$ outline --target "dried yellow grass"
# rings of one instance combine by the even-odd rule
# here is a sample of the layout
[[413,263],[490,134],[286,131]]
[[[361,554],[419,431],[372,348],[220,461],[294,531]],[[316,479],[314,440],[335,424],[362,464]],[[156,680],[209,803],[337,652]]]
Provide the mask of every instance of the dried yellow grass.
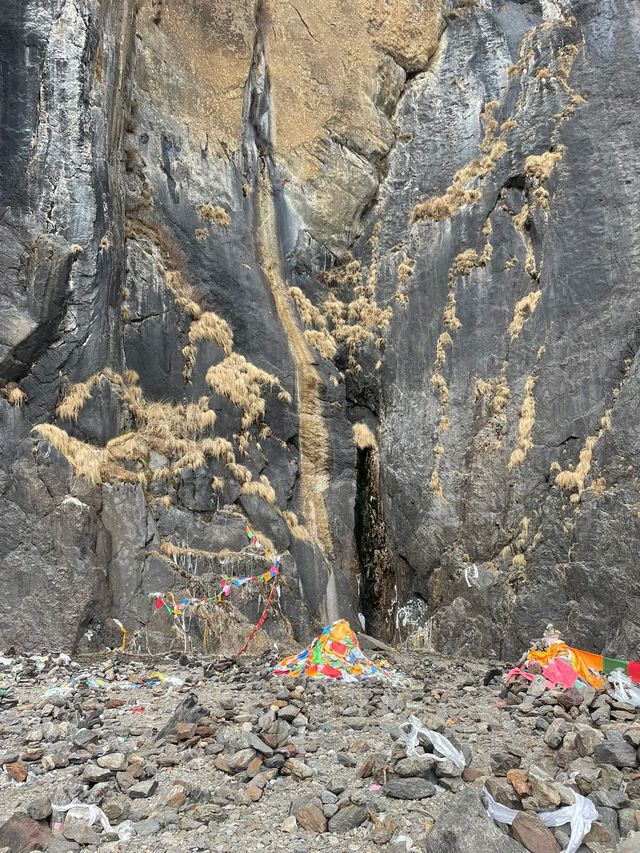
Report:
[[440,479],[437,470],[434,469],[431,476],[429,483],[429,488],[434,494],[438,499],[442,500],[444,496]]
[[436,354],[435,363],[437,367],[441,367],[444,365],[446,358],[446,348],[453,345],[453,341],[449,333],[446,331],[440,334],[436,344]]
[[307,298],[299,287],[290,287],[289,292],[296,306],[303,325],[307,327],[314,327],[318,329],[322,329],[326,327],[326,319],[323,313]]
[[520,531],[517,540],[517,544],[522,547],[525,545],[529,534],[530,522],[530,517],[525,516],[521,519],[520,526]]
[[527,562],[525,556],[522,554],[515,554],[512,559],[512,564],[513,568],[518,569],[525,569]]
[[337,345],[335,340],[332,336],[326,329],[316,330],[307,329],[303,333],[308,344],[317,350],[322,357],[328,360],[332,360],[335,356],[337,352]]
[[58,417],[65,420],[76,421],[85,404],[90,398],[95,387],[97,387],[104,377],[104,373],[97,373],[83,382],[77,383],[69,387],[57,408],[56,413]]
[[374,451],[377,447],[377,442],[375,436],[369,427],[364,423],[354,423],[352,426],[353,440],[356,447],[361,450],[369,449]]
[[441,405],[447,405],[449,395],[447,383],[443,375],[438,372],[434,372],[431,378],[431,382],[438,392],[440,399]]
[[500,416],[505,408],[510,397],[510,391],[505,376],[502,375],[492,382],[492,390],[493,394],[490,406],[491,411],[495,415]]
[[37,432],[68,460],[77,476],[81,476],[94,485],[114,479],[135,483],[143,482],[145,478],[144,473],[128,471],[116,462],[107,448],[98,448],[80,441],[70,436],[63,430],[51,424],[40,424],[33,429]]
[[258,481],[251,481],[244,483],[241,487],[242,495],[254,495],[260,497],[271,506],[275,506],[277,502],[276,494],[267,477],[262,475]]
[[231,476],[237,481],[239,485],[243,486],[252,481],[252,474],[250,470],[241,464],[234,462],[228,462],[226,465],[226,469],[230,472]]
[[26,403],[28,399],[27,394],[14,382],[8,382],[4,387],[0,388],[0,396],[4,397],[10,405],[19,407]]
[[415,259],[407,259],[399,264],[397,272],[398,272],[398,279],[401,284],[405,284],[406,282],[413,274],[415,266]]
[[468,276],[473,268],[477,266],[479,262],[479,258],[475,249],[469,248],[456,256],[452,265],[452,271],[463,276]]
[[443,321],[445,326],[450,330],[455,331],[461,328],[462,324],[456,313],[456,298],[454,290],[449,290],[447,305],[443,313]]
[[525,174],[529,177],[535,180],[540,181],[547,179],[553,170],[562,158],[565,150],[564,146],[559,146],[556,151],[548,151],[541,155],[530,155],[525,161],[524,166]]
[[211,203],[202,203],[197,206],[196,211],[199,218],[204,221],[211,222],[221,227],[227,228],[229,226],[231,219],[229,214],[224,208],[219,205],[215,205]]
[[525,382],[524,397],[519,416],[518,430],[518,434],[515,447],[510,457],[508,465],[509,472],[517,465],[521,464],[525,460],[529,450],[534,446],[531,438],[533,427],[535,423],[535,399],[533,394],[537,378],[533,376],[529,376]]
[[164,280],[168,288],[172,293],[177,304],[190,316],[194,319],[198,319],[202,313],[202,309],[199,304],[197,293],[193,287],[179,270],[165,271]]
[[183,375],[185,382],[190,383],[197,356],[197,347],[189,344],[182,348],[182,353],[185,359],[185,363],[183,369]]
[[585,487],[585,482],[590,470],[594,447],[599,439],[601,433],[594,436],[588,436],[582,449],[579,455],[578,464],[574,470],[561,470],[557,475],[555,479],[555,484],[560,488],[564,490],[574,490],[579,500],[582,493]]
[[324,273],[324,282],[330,286],[349,286],[354,287],[360,285],[362,278],[362,270],[360,262],[353,259],[350,253],[346,253],[342,264]]
[[533,290],[518,301],[515,306],[513,317],[508,329],[511,339],[516,338],[523,328],[526,322],[536,309],[538,303],[542,294],[541,290]]
[[260,395],[264,386],[280,386],[278,379],[274,376],[260,369],[248,361],[242,356],[233,352],[218,364],[209,368],[206,375],[206,380],[210,387],[228,400],[243,411],[242,424],[243,429],[264,416],[265,402]]
[[524,233],[525,227],[527,222],[529,218],[529,205],[526,203],[524,203],[519,213],[513,216],[512,222],[514,226],[519,232]]
[[489,143],[492,138],[492,130],[480,146],[482,151],[484,146],[490,151],[486,156],[473,159],[455,173],[452,183],[443,195],[432,197],[416,205],[413,209],[412,216],[414,221],[419,222],[428,220],[439,221],[453,217],[463,206],[473,204],[480,200],[482,194],[480,189],[470,187],[471,182],[485,179],[493,170],[497,162],[505,155],[508,150],[506,144],[502,139]]
[[199,228],[195,230],[195,238],[201,241],[206,240],[210,233],[208,228]]
[[286,522],[290,532],[295,538],[302,540],[308,541],[311,539],[311,535],[307,528],[300,523],[295,513],[288,511],[282,512],[282,516],[285,521]]
[[203,313],[191,323],[188,333],[190,344],[194,345],[201,341],[214,341],[221,347],[227,357],[231,354],[233,347],[233,334],[227,322],[214,312],[209,311]]

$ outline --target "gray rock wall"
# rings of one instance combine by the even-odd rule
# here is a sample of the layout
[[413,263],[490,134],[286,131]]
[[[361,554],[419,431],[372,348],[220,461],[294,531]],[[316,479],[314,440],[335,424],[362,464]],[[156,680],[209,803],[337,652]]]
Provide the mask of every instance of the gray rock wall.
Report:
[[[155,648],[172,640],[153,614],[149,592],[215,584],[223,549],[238,571],[247,571],[246,524],[285,552],[286,583],[272,629],[306,636],[321,620],[365,612],[370,629],[396,639],[420,627],[439,650],[512,656],[553,620],[577,646],[630,655],[639,641],[637,434],[638,240],[636,232],[639,123],[635,102],[640,25],[637,5],[621,0],[457,3],[416,2],[392,14],[381,4],[328,5],[325,17],[305,2],[296,17],[282,3],[252,3],[158,2],[6,2],[2,38],[0,221],[0,591],[15,619],[0,623],[0,644],[76,646],[118,640],[114,617]],[[240,602],[243,616],[255,623],[261,603],[248,595]]]

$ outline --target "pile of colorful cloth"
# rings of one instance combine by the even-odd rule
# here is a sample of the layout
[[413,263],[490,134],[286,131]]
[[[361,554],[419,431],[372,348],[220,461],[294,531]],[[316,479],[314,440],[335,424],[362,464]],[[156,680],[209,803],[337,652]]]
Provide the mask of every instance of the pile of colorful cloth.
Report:
[[606,684],[604,677],[619,670],[634,683],[640,683],[640,662],[636,662],[610,658],[571,647],[561,641],[559,634],[551,626],[547,626],[544,636],[527,653],[519,664],[507,674],[507,683],[519,677],[532,681],[535,674],[541,673],[545,678],[550,688],[560,685],[569,688],[585,683],[597,689],[605,688]]
[[403,686],[409,683],[399,672],[392,669],[386,661],[373,662],[365,656],[355,634],[346,620],[340,620],[326,626],[310,645],[298,654],[285,658],[274,669],[274,674],[296,676],[324,677],[352,682],[365,678],[376,678],[388,681],[395,686]]

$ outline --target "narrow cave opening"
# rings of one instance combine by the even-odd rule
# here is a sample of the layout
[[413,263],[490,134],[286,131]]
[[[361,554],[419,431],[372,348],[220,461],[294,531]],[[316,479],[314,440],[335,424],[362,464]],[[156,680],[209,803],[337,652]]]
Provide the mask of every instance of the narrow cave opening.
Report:
[[387,551],[379,488],[379,459],[377,450],[369,448],[358,448],[357,452],[356,475],[356,490],[354,531],[359,563],[359,599],[360,609],[365,618],[366,632],[380,638],[389,638],[388,609],[390,597],[390,569]]
[[354,529],[359,565],[359,579],[360,609],[365,618],[366,631],[370,631],[375,619],[377,608],[377,600],[375,578],[374,553],[372,534],[370,474],[371,456],[371,448],[357,449],[356,480],[356,489]]

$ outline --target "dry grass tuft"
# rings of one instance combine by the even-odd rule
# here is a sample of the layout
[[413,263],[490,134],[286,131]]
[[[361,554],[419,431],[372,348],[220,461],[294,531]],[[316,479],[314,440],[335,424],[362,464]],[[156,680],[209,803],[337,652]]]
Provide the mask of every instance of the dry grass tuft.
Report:
[[334,339],[326,329],[316,330],[311,330],[307,329],[304,333],[305,338],[308,344],[316,349],[322,357],[328,360],[332,360],[335,356],[337,352],[337,345]]
[[446,358],[446,348],[453,345],[453,341],[449,333],[446,331],[441,333],[437,341],[436,348],[436,354],[435,363],[437,367],[441,367],[444,365]]
[[303,325],[307,327],[314,327],[318,329],[322,329],[326,327],[326,318],[318,308],[307,298],[299,287],[290,287],[289,292],[296,306]]
[[542,181],[548,178],[553,170],[563,157],[564,151],[564,146],[559,146],[556,151],[548,151],[541,155],[532,155],[526,158],[524,165],[525,174],[536,181]]
[[537,379],[533,376],[529,376],[525,383],[524,397],[520,412],[518,428],[518,436],[516,442],[516,446],[511,455],[508,465],[509,471],[524,461],[529,451],[534,446],[531,437],[533,427],[535,423],[535,400],[533,394]]
[[375,436],[369,427],[364,423],[354,423],[352,426],[353,440],[356,447],[361,450],[369,449],[374,451],[377,447],[377,442]]
[[409,259],[400,263],[397,270],[399,282],[404,285],[406,282],[413,274],[415,266],[415,260]]
[[527,562],[525,556],[521,554],[515,554],[512,559],[512,566],[516,569],[525,569]]
[[311,535],[305,526],[299,523],[297,516],[292,511],[282,511],[282,516],[286,523],[291,534],[298,539],[308,541],[311,539]]
[[208,228],[199,228],[195,230],[195,237],[200,241],[206,240],[210,233]]
[[262,475],[258,481],[250,481],[243,484],[241,490],[243,495],[254,495],[260,497],[271,506],[275,506],[277,502],[276,494],[267,477]]
[[420,222],[429,220],[440,221],[453,217],[463,206],[473,204],[480,200],[482,194],[480,189],[469,186],[473,182],[482,180],[492,173],[497,163],[507,152],[508,148],[503,138],[495,139],[494,132],[497,124],[492,114],[497,104],[490,102],[485,106],[485,111],[482,115],[486,122],[487,129],[480,147],[485,156],[472,159],[454,175],[452,183],[443,195],[429,198],[415,206],[412,213],[413,221]]
[[536,309],[538,303],[542,294],[541,290],[533,290],[517,302],[514,309],[514,314],[508,330],[512,339],[516,338],[523,328],[526,322]]
[[479,262],[479,258],[475,249],[469,248],[456,256],[452,265],[452,272],[457,273],[463,276],[468,276],[473,268],[477,266]]
[[14,382],[8,382],[4,387],[0,388],[0,395],[6,399],[10,405],[19,407],[28,401],[27,394]]
[[139,384],[139,375],[135,370],[131,369],[126,369],[123,375],[123,380],[126,385],[134,386]]
[[434,372],[431,378],[431,384],[437,389],[440,399],[441,405],[447,405],[449,395],[447,383],[443,375],[437,372]]
[[194,287],[188,283],[181,272],[177,270],[166,271],[164,276],[166,285],[172,293],[178,305],[190,316],[194,319],[198,319],[203,313],[198,301],[198,295]]
[[281,387],[276,377],[258,368],[249,362],[242,356],[236,353],[232,353],[220,363],[209,368],[206,375],[206,380],[210,387],[220,394],[228,399],[243,411],[242,426],[245,430],[250,424],[264,417],[265,403],[261,396],[262,386]]
[[429,488],[434,494],[438,499],[443,500],[444,497],[441,482],[437,470],[434,469],[431,476],[429,483]]
[[200,314],[200,317],[192,322],[189,329],[189,340],[191,345],[194,345],[201,341],[215,341],[222,349],[227,357],[231,354],[233,347],[233,334],[227,322],[218,315],[211,311]]
[[211,222],[221,227],[227,228],[231,220],[229,213],[223,207],[209,203],[204,203],[197,206],[196,211],[199,218],[204,221]]
[[355,287],[360,285],[362,281],[362,270],[360,262],[353,259],[350,253],[346,253],[342,264],[324,273],[323,280],[329,286],[344,286]]
[[197,356],[197,347],[191,345],[187,345],[182,349],[182,353],[185,359],[185,364],[183,370],[183,375],[185,382],[190,383]]
[[530,517],[525,516],[521,519],[520,526],[520,531],[517,539],[517,543],[519,546],[524,547],[528,538],[529,534],[530,522]]

